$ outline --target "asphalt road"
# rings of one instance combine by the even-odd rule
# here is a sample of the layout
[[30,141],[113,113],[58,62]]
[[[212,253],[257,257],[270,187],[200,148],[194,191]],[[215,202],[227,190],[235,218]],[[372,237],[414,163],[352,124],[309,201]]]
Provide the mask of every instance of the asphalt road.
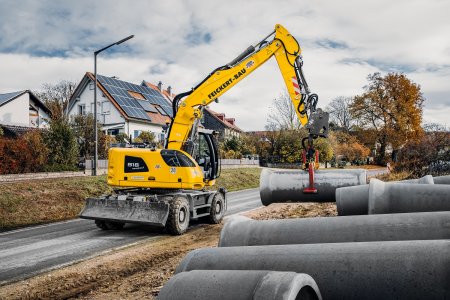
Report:
[[[98,229],[92,220],[75,219],[68,221],[26,228],[8,232],[0,233],[0,285],[9,282],[21,280],[49,270],[53,269],[104,253],[112,249],[119,248],[145,239],[149,240],[158,238],[165,235],[164,230],[138,225],[128,224],[122,231],[103,231]],[[261,206],[259,194],[259,189],[251,189],[228,193],[228,207],[227,216],[257,208]]]

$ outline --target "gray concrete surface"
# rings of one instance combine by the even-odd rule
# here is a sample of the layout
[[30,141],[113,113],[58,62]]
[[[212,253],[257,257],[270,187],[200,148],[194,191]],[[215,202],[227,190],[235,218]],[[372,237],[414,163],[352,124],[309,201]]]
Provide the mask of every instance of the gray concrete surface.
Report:
[[376,179],[372,179],[370,183],[369,192],[369,199],[368,214],[402,213],[415,212],[440,211],[450,211],[450,185],[432,184],[389,183],[386,183]]
[[291,300],[322,299],[317,285],[312,277],[306,274],[300,274],[293,272],[256,271],[204,270],[195,270],[193,271],[180,273],[171,278],[163,287],[158,296],[157,300],[183,300],[187,299],[204,300],[209,300],[213,299],[222,300]]
[[176,273],[194,270],[256,270],[289,271],[309,274],[316,282],[324,299],[450,299],[450,282],[449,278],[450,262],[450,240],[428,240],[426,241],[401,241],[345,243],[312,244],[206,248],[192,251],[185,257],[176,269]]
[[441,176],[433,177],[435,184],[445,184],[450,185],[450,175],[443,175],[445,176]]
[[[88,220],[76,219],[70,221],[32,227],[0,233],[0,284],[29,277],[51,269],[97,255],[105,251],[147,239],[155,239],[164,235],[164,230],[143,226],[127,224],[122,231],[102,231],[95,226],[94,221]],[[261,206],[258,188],[230,193],[227,215],[247,211]]]
[[450,211],[443,212],[406,213],[400,214],[386,214],[363,216],[353,216],[318,218],[306,218],[256,221],[242,216],[235,216],[227,220],[220,234],[219,247],[296,244],[332,243],[353,242],[384,241],[419,240],[427,240],[450,239]]
[[325,170],[316,170],[314,176],[314,184],[317,189],[317,193],[304,193],[303,190],[309,186],[309,175],[307,171],[301,170],[275,169],[263,169],[260,176],[260,195],[262,203],[265,205],[278,202],[335,202],[335,189],[341,187],[366,184],[367,178],[365,169],[347,169]]

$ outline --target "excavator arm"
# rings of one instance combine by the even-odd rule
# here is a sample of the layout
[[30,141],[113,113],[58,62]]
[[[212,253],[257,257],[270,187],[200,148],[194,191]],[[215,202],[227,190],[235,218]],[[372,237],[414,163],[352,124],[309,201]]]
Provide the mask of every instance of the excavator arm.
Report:
[[[255,46],[251,46],[230,63],[216,69],[191,91],[177,95],[173,102],[173,116],[166,143],[166,149],[183,150],[189,153],[196,140],[198,123],[202,115],[202,108],[221,96],[239,82],[249,75],[273,56],[275,56],[293,105],[296,109],[296,113],[302,125],[309,129],[311,138],[309,140],[318,136],[326,136],[328,115],[320,110],[316,111],[317,95],[310,92],[302,71],[301,49],[296,39],[281,25],[277,24],[274,31]],[[309,117],[315,113],[312,123]],[[273,36],[273,40],[267,40]]]

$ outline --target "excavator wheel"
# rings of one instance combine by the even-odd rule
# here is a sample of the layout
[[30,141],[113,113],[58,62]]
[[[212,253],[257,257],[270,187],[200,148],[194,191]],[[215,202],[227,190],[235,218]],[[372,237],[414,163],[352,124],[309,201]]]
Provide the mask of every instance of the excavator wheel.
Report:
[[121,222],[106,221],[100,220],[96,220],[95,223],[97,227],[103,230],[119,230],[124,228],[125,223]]
[[187,229],[189,225],[190,215],[189,204],[187,198],[183,196],[179,195],[174,197],[174,198],[170,203],[169,214],[166,225],[166,228],[169,233],[173,235],[180,235],[184,233]]
[[210,215],[206,217],[209,223],[214,224],[219,224],[222,220],[224,216],[225,212],[225,203],[223,194],[218,192],[214,197],[212,201],[210,211]]

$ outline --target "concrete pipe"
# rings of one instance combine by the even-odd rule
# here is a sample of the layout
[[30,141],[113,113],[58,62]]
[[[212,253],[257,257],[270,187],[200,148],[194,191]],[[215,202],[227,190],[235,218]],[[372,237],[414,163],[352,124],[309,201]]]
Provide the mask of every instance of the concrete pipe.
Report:
[[386,183],[376,179],[370,180],[369,195],[369,201],[368,210],[369,214],[407,213],[410,212],[445,211],[450,211],[450,185],[444,185],[408,184],[390,183]]
[[450,299],[450,240],[428,241],[397,241],[290,245],[206,248],[194,250],[187,255],[177,267],[176,273],[192,270],[258,270],[289,271],[308,274],[314,278],[324,299]]
[[221,231],[219,243],[219,247],[268,245],[299,244],[332,243],[381,241],[427,240],[450,239],[450,212],[433,212],[356,216],[317,218],[309,218],[257,221],[241,216],[237,216],[230,219],[225,224]]
[[434,179],[434,183],[437,184],[445,184],[450,185],[450,175],[446,175],[444,176],[439,176],[432,178]]
[[262,202],[265,206],[278,202],[335,202],[335,190],[340,187],[366,184],[366,170],[361,169],[343,170],[315,170],[314,183],[318,193],[304,193],[303,190],[309,186],[309,175],[307,171],[301,170],[275,169],[263,169],[260,176],[260,197]]
[[[369,189],[369,185],[360,185],[358,186],[344,187],[336,189],[336,201],[337,211],[339,216],[354,215],[368,215]],[[433,178],[430,174],[425,176],[418,179],[405,180],[403,181],[390,182],[387,184],[396,183],[404,183],[427,184],[434,184]]]
[[214,299],[223,300],[249,300],[253,299],[262,300],[271,300],[278,299],[283,300],[308,299],[322,299],[317,285],[312,277],[306,274],[300,274],[293,272],[255,271],[223,270],[195,270],[188,272],[184,272],[177,274],[168,281],[161,290],[157,299],[162,300],[183,300],[187,299],[206,300]]

